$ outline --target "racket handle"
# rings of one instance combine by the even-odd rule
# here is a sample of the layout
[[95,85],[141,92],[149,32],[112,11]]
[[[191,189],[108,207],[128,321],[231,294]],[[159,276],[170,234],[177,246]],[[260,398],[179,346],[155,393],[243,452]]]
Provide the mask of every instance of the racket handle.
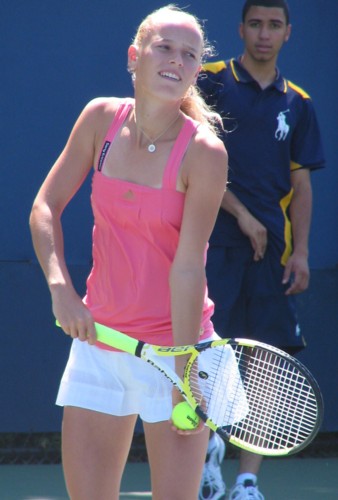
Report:
[[135,355],[137,347],[138,347],[139,341],[124,334],[116,330],[101,324],[95,323],[96,332],[98,341],[103,343],[109,346],[131,354]]
[[[124,334],[116,330],[101,324],[94,322],[97,335],[97,340],[102,343],[122,351],[135,355],[139,342],[139,341]],[[59,328],[61,326],[57,319],[56,324]]]

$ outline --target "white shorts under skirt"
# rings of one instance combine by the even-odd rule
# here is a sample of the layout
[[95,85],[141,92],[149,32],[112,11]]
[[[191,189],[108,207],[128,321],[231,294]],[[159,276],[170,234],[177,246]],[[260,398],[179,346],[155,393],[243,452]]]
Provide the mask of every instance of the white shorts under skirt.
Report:
[[[69,358],[61,382],[56,402],[60,406],[72,406],[84,408],[117,416],[123,416],[137,414],[145,421],[151,423],[169,420],[172,410],[172,383],[155,368],[141,359],[127,353],[115,352],[101,349],[75,339],[72,344]],[[174,366],[174,357],[161,357],[161,363],[167,363],[173,370]],[[211,339],[219,338],[215,333]]]

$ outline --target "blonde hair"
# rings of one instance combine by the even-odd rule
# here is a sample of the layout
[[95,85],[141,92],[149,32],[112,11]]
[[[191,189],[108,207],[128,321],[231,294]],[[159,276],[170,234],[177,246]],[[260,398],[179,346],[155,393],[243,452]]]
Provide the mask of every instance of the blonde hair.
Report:
[[[201,65],[205,59],[210,57],[214,54],[214,50],[212,46],[208,41],[201,23],[195,16],[181,9],[173,4],[169,4],[154,11],[145,18],[141,23],[137,31],[133,41],[133,45],[141,46],[145,39],[149,36],[159,20],[167,19],[172,13],[177,13],[185,17],[196,26],[201,36],[202,44],[202,48]],[[191,85],[182,100],[180,108],[186,115],[199,122],[207,126],[213,133],[217,134],[220,126],[223,129],[222,120],[219,114],[212,110],[201,96],[197,85]],[[134,79],[133,71],[131,71],[133,79]]]

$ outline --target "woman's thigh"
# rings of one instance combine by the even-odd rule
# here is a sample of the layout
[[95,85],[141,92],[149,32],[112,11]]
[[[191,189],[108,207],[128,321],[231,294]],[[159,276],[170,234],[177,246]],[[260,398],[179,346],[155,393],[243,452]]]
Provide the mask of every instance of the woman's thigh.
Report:
[[153,500],[197,500],[198,494],[208,443],[209,435],[209,429],[205,428],[203,432],[195,435],[182,436],[173,431],[168,421],[151,424],[144,422],[144,428],[147,450],[151,473],[151,482],[152,486]]
[[117,417],[94,411],[69,406],[64,409],[62,436],[62,454],[65,479],[69,495],[72,500],[92,500],[96,498],[103,500],[117,500],[119,496],[120,484],[123,472],[128,456],[136,420],[136,415]]

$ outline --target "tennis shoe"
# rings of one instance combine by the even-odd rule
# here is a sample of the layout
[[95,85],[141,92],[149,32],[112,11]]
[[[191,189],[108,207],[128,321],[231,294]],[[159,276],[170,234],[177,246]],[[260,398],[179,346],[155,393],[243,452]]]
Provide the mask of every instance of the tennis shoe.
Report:
[[251,480],[247,480],[242,484],[238,484],[231,488],[229,495],[228,500],[264,500],[264,496],[262,494],[258,489],[257,485]]
[[201,482],[198,500],[225,500],[226,487],[222,477],[221,468],[221,464],[224,458],[225,452],[225,444],[221,437],[215,433],[213,439],[209,443],[208,449]]

